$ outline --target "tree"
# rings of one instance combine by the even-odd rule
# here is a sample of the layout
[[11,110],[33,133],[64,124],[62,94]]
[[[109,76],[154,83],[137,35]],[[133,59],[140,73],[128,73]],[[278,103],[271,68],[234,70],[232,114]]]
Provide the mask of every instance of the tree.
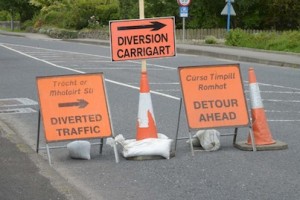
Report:
[[272,28],[278,30],[288,30],[298,28],[299,30],[300,24],[300,1],[298,0],[268,0],[268,8],[269,6],[268,14],[265,19],[265,24],[268,28]]
[[247,29],[262,29],[267,12],[268,8],[266,1],[256,0],[238,0],[240,1],[236,1],[235,6],[237,15],[234,22],[235,22],[236,27]]
[[36,9],[32,6],[30,5],[29,0],[1,0],[0,3],[0,10],[4,10],[10,13],[11,19],[11,29],[14,30],[14,21],[16,14],[19,14],[20,16],[20,21],[23,22],[27,20],[32,18]]

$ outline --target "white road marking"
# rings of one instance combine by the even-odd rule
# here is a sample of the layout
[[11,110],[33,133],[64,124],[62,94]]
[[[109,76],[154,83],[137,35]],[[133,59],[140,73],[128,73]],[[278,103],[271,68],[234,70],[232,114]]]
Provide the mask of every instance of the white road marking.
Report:
[[[300,94],[300,92],[290,91],[260,91],[260,93],[267,93],[282,94]],[[243,90],[247,93],[249,93],[249,90]]]
[[28,113],[33,113],[37,112],[37,111],[31,108],[14,108],[10,109],[0,109],[0,115],[5,114],[13,114]]
[[280,102],[293,103],[300,103],[300,100],[286,100],[272,99],[262,99],[262,101],[276,102]]
[[265,110],[265,112],[276,113],[293,113],[300,114],[300,111],[284,111],[270,110]]
[[[142,69],[138,68],[130,68],[126,67],[128,68],[124,67],[107,67],[109,68],[97,67],[92,68],[90,67],[79,67],[75,69],[86,70],[97,70],[95,69],[100,70],[98,69],[105,70],[139,70],[139,71]],[[160,69],[148,68],[147,71],[161,71],[166,69]]]
[[266,120],[269,122],[300,122],[300,120]]
[[39,104],[35,101],[31,99],[27,98],[3,98],[5,99],[0,99],[0,107],[4,107],[19,106],[32,105],[36,105]]
[[162,92],[179,92],[182,90],[178,89],[158,89],[155,91]]
[[[38,61],[43,62],[49,65],[62,69],[68,70],[82,74],[85,74],[86,72],[62,66],[49,62],[45,60],[41,59],[35,57],[22,52],[9,47],[5,45],[1,44],[0,46],[4,47],[5,48],[20,54]],[[119,85],[130,88],[138,90],[141,89],[138,87],[123,83],[115,81],[109,79],[105,79],[105,81]],[[180,100],[180,98],[170,95],[158,92],[152,91],[149,92],[151,93],[162,96],[177,100]]]
[[[83,74],[87,73],[86,72],[58,65],[42,59],[35,57],[23,52],[14,49],[3,44],[0,44],[2,47],[10,50],[20,54],[38,61],[43,62],[47,64],[58,68],[72,71],[78,73]],[[95,56],[95,57],[110,58],[110,57],[96,55],[83,53],[74,52],[58,50],[47,49],[43,48],[26,46],[20,45],[15,45],[9,44],[7,45],[25,47],[30,48],[41,49],[56,52],[60,52],[71,53],[80,55]],[[134,86],[116,81],[115,81],[109,79],[105,79],[107,82],[126,87],[138,90],[141,88]],[[177,97],[167,94],[154,91],[151,90],[150,93],[169,98],[176,100],[180,100],[182,98]],[[260,85],[271,86],[280,88],[296,90],[300,90],[299,88],[295,88],[276,85],[269,84],[259,83]],[[274,122],[285,122],[287,121],[296,122],[300,121],[300,120],[295,119],[293,120],[269,120],[267,121]],[[159,65],[149,64],[150,65],[159,67],[167,69],[177,70],[177,68],[175,68],[164,66]],[[289,101],[283,100],[269,100],[278,102],[282,101],[283,102],[292,102],[299,103],[300,101],[294,100]],[[138,63],[140,62],[132,61],[127,61],[130,62],[134,63]]]
[[[296,90],[300,91],[300,88],[289,87],[277,85],[262,83],[258,82],[258,85],[267,86],[273,87],[276,88],[288,89],[292,90]],[[244,81],[245,85],[249,84],[248,83],[248,81]]]
[[42,59],[40,59],[36,57],[30,55],[14,49],[9,47],[2,44],[0,46],[1,46],[5,48],[20,54],[33,59],[39,61],[43,62],[49,65],[59,68],[68,70],[79,73],[83,74],[86,73],[78,70],[77,70],[66,67],[65,67],[58,65],[55,64]]
[[[16,46],[28,48],[30,48],[42,50],[46,50],[52,52],[57,52],[73,54],[89,56],[97,57],[101,58],[105,58],[111,60],[111,57],[107,56],[103,56],[91,54],[85,53],[74,52],[61,50],[56,50],[44,48],[39,47],[35,47],[23,45],[19,45],[3,43],[2,42],[1,46],[6,47],[8,47],[4,45]],[[166,69],[177,70],[177,68],[160,65],[153,64],[147,63],[147,66],[153,66]],[[125,61],[131,63],[140,64],[141,66],[141,62],[136,61],[132,61],[128,60],[130,61]]]

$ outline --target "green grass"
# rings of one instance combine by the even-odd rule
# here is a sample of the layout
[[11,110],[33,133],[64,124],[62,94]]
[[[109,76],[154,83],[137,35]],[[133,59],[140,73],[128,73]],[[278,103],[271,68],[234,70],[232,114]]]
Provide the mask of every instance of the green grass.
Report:
[[23,32],[19,29],[16,29],[15,27],[14,31],[13,31],[9,28],[0,27],[0,30],[9,32]]
[[245,47],[252,48],[269,50],[280,51],[300,53],[300,31],[285,31],[280,33],[272,32],[264,32],[251,34],[244,31],[240,29],[237,29],[230,31],[228,35],[226,36],[226,40],[225,44],[231,46]]

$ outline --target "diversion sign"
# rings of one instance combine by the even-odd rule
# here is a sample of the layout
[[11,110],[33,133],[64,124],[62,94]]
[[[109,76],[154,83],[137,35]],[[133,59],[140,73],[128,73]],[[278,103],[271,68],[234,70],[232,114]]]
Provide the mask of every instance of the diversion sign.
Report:
[[188,123],[190,129],[197,129],[238,126],[249,126],[249,119],[247,106],[243,88],[243,84],[239,66],[238,64],[231,64],[229,65],[205,66],[179,67],[178,69],[182,91]]
[[174,17],[169,17],[167,18],[137,19],[133,20],[122,20],[110,21],[111,52],[112,57],[112,61],[134,60],[141,59],[155,58],[164,57],[171,57],[176,55],[175,40],[175,21]]
[[37,77],[36,81],[37,85],[39,99],[45,134],[46,141],[51,142],[80,139],[89,139],[110,137],[112,134],[112,130],[104,82],[104,77],[102,73],[94,73],[96,74],[65,75],[59,76]]

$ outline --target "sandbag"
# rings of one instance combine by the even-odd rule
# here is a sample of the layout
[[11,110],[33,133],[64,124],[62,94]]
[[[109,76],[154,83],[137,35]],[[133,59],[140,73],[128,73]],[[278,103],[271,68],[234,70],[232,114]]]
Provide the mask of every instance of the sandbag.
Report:
[[125,158],[139,156],[161,156],[167,159],[171,159],[170,158],[171,145],[173,140],[162,134],[158,134],[158,138],[149,138],[141,140],[131,139],[127,140],[121,135],[116,136],[115,138],[116,142],[117,142],[122,145],[123,148],[122,153]]
[[220,134],[217,130],[213,129],[209,129],[205,130],[199,130],[196,134],[196,135],[198,138],[203,149],[207,151],[215,151],[219,149],[220,147],[220,142],[219,137],[220,139]]
[[91,145],[90,142],[81,140],[77,140],[79,141],[74,141],[67,144],[67,148],[69,151],[69,156],[74,159],[80,159],[89,160],[91,159],[90,154]]

